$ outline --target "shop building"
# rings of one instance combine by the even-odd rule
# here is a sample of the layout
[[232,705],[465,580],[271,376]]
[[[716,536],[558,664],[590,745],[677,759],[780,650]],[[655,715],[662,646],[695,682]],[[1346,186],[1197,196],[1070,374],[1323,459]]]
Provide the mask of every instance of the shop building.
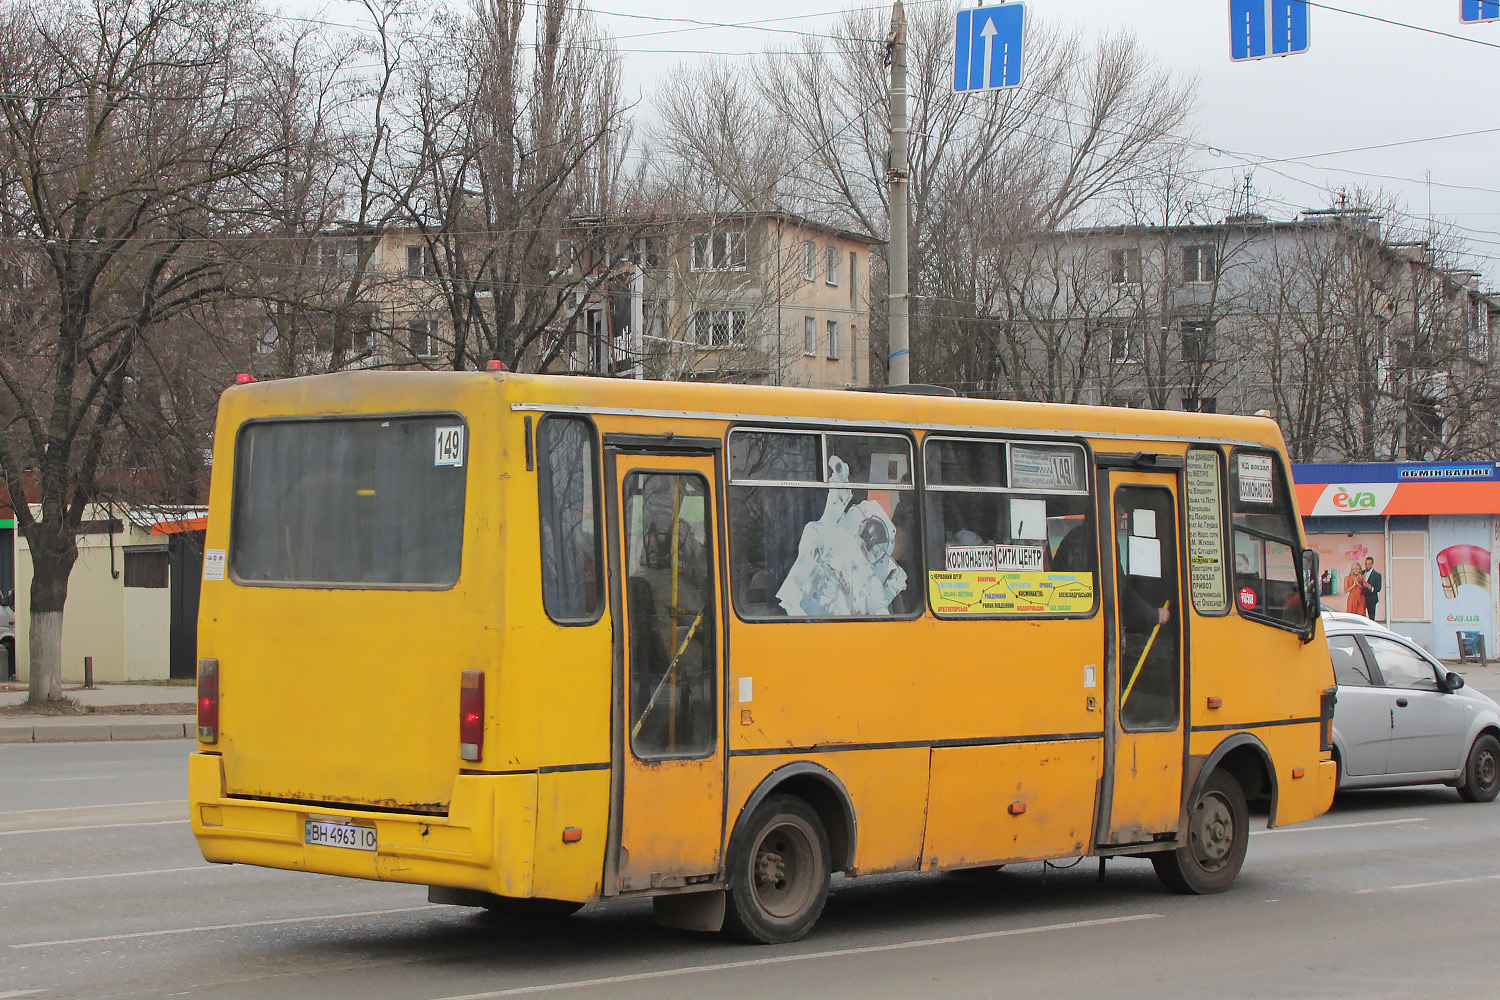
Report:
[[1494,580],[1494,555],[1500,544],[1500,462],[1425,463],[1293,464],[1298,502],[1310,546],[1319,552],[1321,565],[1320,593],[1325,607],[1362,612],[1408,636],[1439,657],[1458,658],[1461,632],[1472,651],[1473,633],[1483,637],[1485,651],[1492,656],[1500,649],[1495,628],[1500,612]]

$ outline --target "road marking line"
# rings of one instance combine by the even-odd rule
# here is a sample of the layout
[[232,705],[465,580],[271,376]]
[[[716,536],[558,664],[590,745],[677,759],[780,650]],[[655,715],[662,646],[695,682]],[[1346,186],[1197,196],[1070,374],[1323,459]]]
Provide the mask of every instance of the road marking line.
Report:
[[0,887],[23,886],[87,880],[142,876],[193,871],[222,870],[222,866],[212,865],[197,865],[186,867],[90,875],[71,876],[0,882]]
[[33,779],[23,779],[23,783],[47,783],[73,781],[96,780],[117,780],[118,775],[89,775],[85,776],[62,777]]
[[1464,878],[1372,888],[1360,889],[1354,894],[1369,894],[1379,892],[1393,891],[1482,882],[1500,879],[1500,875],[1487,875]]
[[1340,824],[1312,825],[1302,824],[1268,830],[1260,830],[1252,831],[1251,835],[1326,831],[1403,824],[1427,822],[1428,817],[1413,817],[1407,818],[1376,821],[1357,822]]
[[91,806],[58,807],[26,810],[8,810],[0,814],[0,818],[14,816],[32,815],[63,812],[80,812],[85,810],[120,809],[132,807],[179,805],[186,809],[188,805],[188,800],[158,800],[154,801],[119,803],[102,803]]
[[442,908],[434,903],[421,906],[302,917],[280,918],[236,923],[177,928],[60,940],[11,944],[7,947],[14,949],[29,949],[115,941],[225,930],[233,930],[289,924],[296,924],[406,913]]
[[13,1000],[17,998],[36,995],[42,993],[42,990],[20,990],[14,991],[0,992],[0,1000]]
[[687,967],[569,982],[545,984],[441,998],[441,1000],[491,1000],[495,998],[561,990],[595,987],[686,975],[741,969],[796,962],[879,953],[925,947],[971,942],[1054,931],[1104,926],[1152,919],[1164,916],[1158,912],[1061,923],[879,945],[848,948],[774,957]]
[[191,823],[189,819],[114,823],[110,824],[99,824],[20,830],[0,831],[0,836],[10,836],[28,834],[59,833],[65,832],[151,826],[185,824]]

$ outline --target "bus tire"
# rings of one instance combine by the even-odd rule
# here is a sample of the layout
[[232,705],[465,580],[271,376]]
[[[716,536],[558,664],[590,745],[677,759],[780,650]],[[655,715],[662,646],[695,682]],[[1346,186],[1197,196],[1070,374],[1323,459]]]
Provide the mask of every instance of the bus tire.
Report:
[[728,903],[725,914],[725,929],[731,936],[753,943],[777,944],[798,940],[809,931],[822,912],[830,888],[831,852],[826,832],[815,810],[802,799],[789,795],[772,795],[757,807],[732,840],[728,861]]
[[1464,772],[1464,781],[1457,789],[1460,796],[1467,802],[1489,802],[1494,800],[1500,792],[1500,742],[1491,734],[1485,733],[1477,737],[1467,757]]
[[1158,878],[1172,891],[1184,894],[1210,894],[1223,892],[1231,886],[1240,871],[1247,850],[1249,830],[1248,804],[1239,782],[1226,770],[1218,769],[1210,776],[1188,813],[1188,844],[1174,850],[1150,854]]

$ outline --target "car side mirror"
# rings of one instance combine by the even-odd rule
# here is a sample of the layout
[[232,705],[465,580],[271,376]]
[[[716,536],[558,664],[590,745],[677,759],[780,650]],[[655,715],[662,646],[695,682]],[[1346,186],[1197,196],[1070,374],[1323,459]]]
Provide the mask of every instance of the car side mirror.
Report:
[[1466,682],[1460,674],[1452,671],[1448,671],[1445,676],[1445,686],[1447,691],[1454,692],[1464,687]]

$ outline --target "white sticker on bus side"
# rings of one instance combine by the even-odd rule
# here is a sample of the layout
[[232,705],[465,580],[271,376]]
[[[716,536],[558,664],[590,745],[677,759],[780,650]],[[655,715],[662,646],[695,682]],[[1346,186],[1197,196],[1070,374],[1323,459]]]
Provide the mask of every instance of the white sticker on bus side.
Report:
[[203,571],[203,581],[221,581],[225,579],[226,556],[226,550],[220,549],[207,549],[204,554]]
[[738,681],[739,693],[738,702],[742,704],[750,703],[753,699],[753,679],[750,677],[741,677]]
[[434,466],[462,467],[464,463],[463,446],[464,427],[456,426],[439,427],[435,428],[435,443]]

